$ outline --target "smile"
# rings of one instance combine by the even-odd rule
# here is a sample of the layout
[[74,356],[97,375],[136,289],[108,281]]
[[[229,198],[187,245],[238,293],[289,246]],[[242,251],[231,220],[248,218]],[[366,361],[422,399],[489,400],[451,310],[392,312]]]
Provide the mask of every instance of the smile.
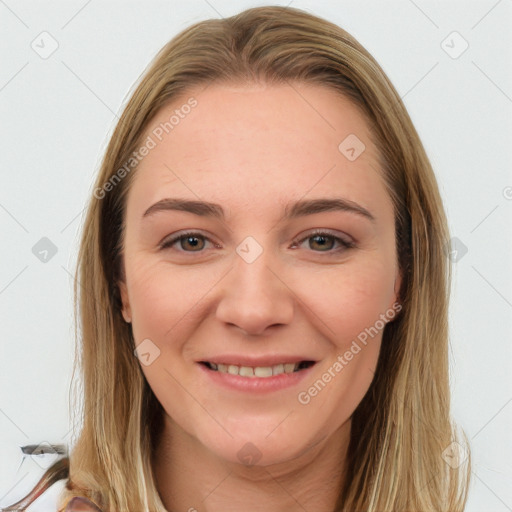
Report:
[[230,364],[226,364],[207,362],[203,362],[201,363],[211,370],[216,372],[250,378],[267,378],[283,374],[288,374],[295,373],[308,368],[316,363],[313,361],[302,361],[297,363],[283,363],[270,366],[246,366]]

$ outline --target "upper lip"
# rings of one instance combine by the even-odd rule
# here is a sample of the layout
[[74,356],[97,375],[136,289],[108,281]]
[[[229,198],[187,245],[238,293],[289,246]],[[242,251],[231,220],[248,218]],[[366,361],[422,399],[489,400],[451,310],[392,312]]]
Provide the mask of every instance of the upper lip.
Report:
[[201,359],[197,362],[205,362],[217,364],[222,364],[253,367],[269,367],[280,364],[293,363],[299,363],[303,361],[308,361],[317,362],[310,357],[304,356],[279,354],[263,356],[252,356],[242,355],[226,354],[224,355],[217,355]]

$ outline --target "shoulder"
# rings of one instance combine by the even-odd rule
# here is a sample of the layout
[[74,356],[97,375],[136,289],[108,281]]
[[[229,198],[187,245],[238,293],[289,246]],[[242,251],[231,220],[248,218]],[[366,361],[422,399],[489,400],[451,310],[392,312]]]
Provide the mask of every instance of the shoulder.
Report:
[[47,444],[21,446],[22,457],[16,474],[11,475],[13,483],[8,485],[8,490],[0,499],[0,510],[10,511],[21,510],[28,512],[57,512],[61,500],[61,496],[68,482],[69,470],[69,460],[65,448],[59,445],[51,445]]
[[[8,511],[23,510],[27,512],[57,512],[60,502],[61,495],[64,491],[68,482],[69,470],[69,460],[66,448],[59,445],[50,445],[46,446],[40,445],[29,445],[21,447],[23,454],[17,473],[13,477],[13,483],[8,486],[9,491],[0,498],[0,511]],[[70,500],[66,505],[64,512],[102,512],[97,506],[86,498],[77,497]]]
[[[0,506],[0,510],[7,511],[23,510],[26,512],[57,512],[59,497],[64,490],[68,479],[58,480],[38,495],[36,499],[25,499],[34,491],[34,482],[30,479],[28,474],[25,474],[16,486],[15,492],[8,493],[8,499],[2,499]],[[31,503],[27,507],[27,502]]]
[[68,504],[64,512],[102,512],[95,504],[86,498],[80,497],[74,497]]
[[[36,499],[29,507],[25,509],[25,512],[58,512],[58,503],[61,492],[64,490],[66,483],[66,478],[58,481],[51,486]],[[67,505],[64,512],[102,512],[96,505],[86,498],[74,497]]]
[[[35,500],[25,509],[25,512],[58,512],[59,499],[61,494],[64,490],[66,485],[67,479],[61,479],[50,486]],[[95,504],[86,498],[76,497],[69,501],[64,511],[65,512],[102,512]]]
[[[59,495],[66,485],[69,469],[69,459],[58,454],[51,454],[33,449],[32,445],[21,447],[23,454],[17,472],[12,474],[11,480],[6,486],[7,492],[1,492],[0,509],[11,510],[26,510],[26,512],[56,512]],[[24,449],[31,450],[30,453],[22,450]]]
[[26,512],[57,512],[58,508],[58,503],[59,497],[61,493],[64,489],[66,484],[66,479],[63,479],[56,482],[43,492],[26,510]]

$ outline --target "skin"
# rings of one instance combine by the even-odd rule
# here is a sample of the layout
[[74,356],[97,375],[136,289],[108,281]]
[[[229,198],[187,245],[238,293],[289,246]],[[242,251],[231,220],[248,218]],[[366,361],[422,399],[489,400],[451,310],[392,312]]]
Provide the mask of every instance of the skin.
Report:
[[[159,111],[145,136],[193,95],[199,103],[140,163],[127,198],[124,248],[125,282],[120,283],[125,321],[131,322],[136,345],[149,338],[161,353],[142,370],[165,411],[165,427],[154,462],[158,489],[168,510],[227,511],[292,511],[299,510],[332,511],[342,482],[352,414],[373,380],[383,332],[380,330],[306,406],[298,401],[298,393],[308,390],[349,348],[354,339],[396,303],[400,280],[395,247],[394,214],[365,119],[349,100],[322,86],[299,84],[290,85],[214,85],[195,91]],[[291,388],[258,395],[225,389],[212,382],[196,361],[225,353],[250,355],[307,354],[317,361],[307,379]],[[292,200],[341,197],[357,203],[373,215],[374,221],[350,211],[328,211],[284,221],[284,206]],[[227,213],[224,221],[181,211],[158,211],[144,217],[144,212],[155,203],[170,196],[219,203]],[[337,147],[349,134],[355,134],[367,147],[355,161],[348,160]],[[248,235],[254,238],[264,251],[250,264],[235,251]],[[185,230],[199,231],[198,250],[185,239],[161,250],[158,243]],[[356,247],[345,249],[331,237],[319,242],[311,232],[317,227],[354,242]],[[255,465],[243,465],[237,454],[250,441],[261,457]]]

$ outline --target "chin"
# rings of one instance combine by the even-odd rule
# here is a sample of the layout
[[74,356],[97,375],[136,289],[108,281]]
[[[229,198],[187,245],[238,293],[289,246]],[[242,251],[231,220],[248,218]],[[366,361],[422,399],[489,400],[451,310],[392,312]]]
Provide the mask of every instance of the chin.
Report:
[[314,440],[308,442],[309,438],[320,438],[323,436],[307,436],[305,432],[296,431],[292,436],[287,432],[278,432],[275,422],[269,423],[265,429],[260,425],[247,426],[243,422],[236,431],[230,431],[232,438],[227,434],[220,437],[209,433],[199,441],[216,456],[225,460],[230,463],[248,466],[257,466],[261,467],[280,464],[296,459],[310,450],[311,446],[315,444]]

